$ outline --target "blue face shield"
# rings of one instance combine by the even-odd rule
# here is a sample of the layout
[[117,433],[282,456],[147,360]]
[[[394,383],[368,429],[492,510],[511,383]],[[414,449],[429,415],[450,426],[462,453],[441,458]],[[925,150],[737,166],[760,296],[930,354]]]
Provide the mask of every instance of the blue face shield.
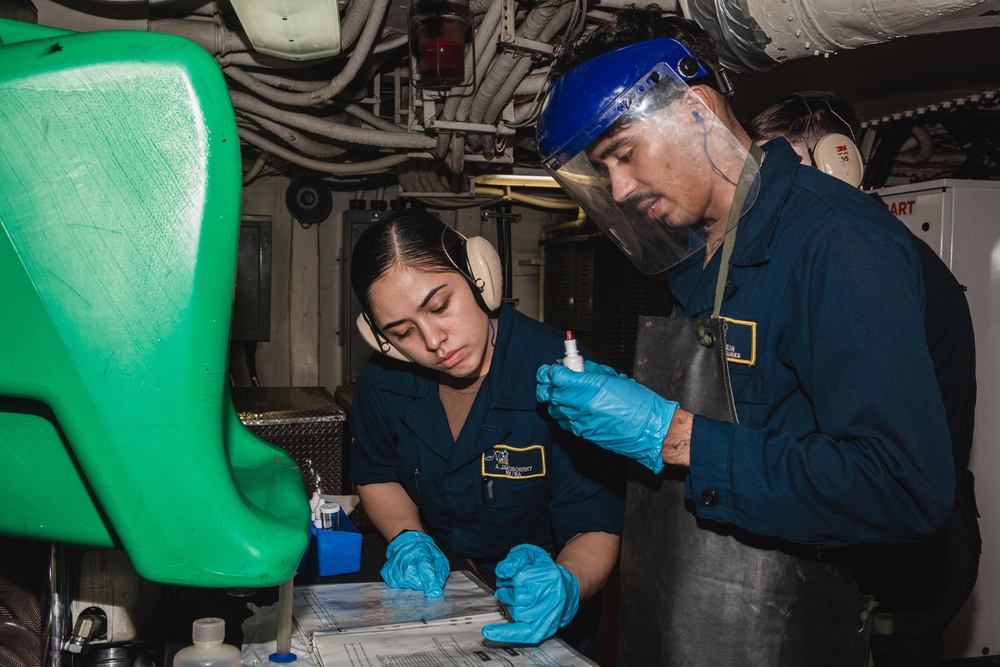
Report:
[[[556,79],[546,98],[538,122],[538,144],[544,167],[643,272],[650,274],[668,269],[704,246],[704,206],[715,193],[714,184],[735,186],[749,153],[691,89],[688,82],[701,82],[712,75],[681,43],[665,37],[625,47],[592,59]],[[756,171],[744,211],[752,205],[760,183]]]

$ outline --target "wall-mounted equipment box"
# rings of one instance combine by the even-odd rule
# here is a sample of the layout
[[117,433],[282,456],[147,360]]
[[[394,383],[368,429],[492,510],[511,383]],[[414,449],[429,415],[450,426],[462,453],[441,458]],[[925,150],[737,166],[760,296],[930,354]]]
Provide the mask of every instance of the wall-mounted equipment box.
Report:
[[941,256],[960,284],[965,287],[976,339],[977,396],[974,435],[970,467],[975,477],[977,502],[982,518],[979,523],[983,542],[977,583],[970,598],[945,633],[945,658],[975,658],[1000,652],[1000,584],[1000,524],[995,519],[1000,508],[1000,486],[994,483],[1000,470],[1000,451],[995,442],[1000,420],[1000,288],[1000,182],[943,179],[885,188],[878,191],[885,204],[915,235],[922,239]]
[[232,340],[270,341],[271,285],[271,217],[264,215],[242,215],[240,224],[232,330]]

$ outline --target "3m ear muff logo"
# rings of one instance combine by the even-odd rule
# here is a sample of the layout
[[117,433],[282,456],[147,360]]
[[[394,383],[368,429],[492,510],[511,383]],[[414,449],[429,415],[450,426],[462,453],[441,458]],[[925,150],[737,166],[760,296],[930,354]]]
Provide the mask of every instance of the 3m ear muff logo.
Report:
[[720,317],[725,323],[726,359],[730,363],[752,366],[756,364],[757,344],[757,323],[752,321],[746,321]]

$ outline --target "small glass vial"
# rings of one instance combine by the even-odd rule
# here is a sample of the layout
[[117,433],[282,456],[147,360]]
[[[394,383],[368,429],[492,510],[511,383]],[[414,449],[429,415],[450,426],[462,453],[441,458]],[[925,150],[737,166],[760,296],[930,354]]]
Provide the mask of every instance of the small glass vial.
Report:
[[173,667],[242,667],[242,656],[239,648],[224,643],[225,633],[225,622],[222,618],[208,617],[195,620],[192,627],[192,637],[193,645],[181,649],[175,656],[173,662]]
[[584,371],[584,360],[578,351],[577,341],[574,339],[571,331],[566,331],[566,337],[564,341],[564,357],[562,361],[563,366],[573,371],[578,372]]
[[340,512],[341,506],[337,503],[328,502],[320,505],[319,510],[321,522],[321,528],[329,530],[340,530]]

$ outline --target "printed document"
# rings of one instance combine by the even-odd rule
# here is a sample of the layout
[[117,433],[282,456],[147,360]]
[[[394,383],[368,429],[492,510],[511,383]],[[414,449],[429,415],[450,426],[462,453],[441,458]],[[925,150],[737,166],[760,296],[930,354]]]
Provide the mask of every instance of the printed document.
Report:
[[506,621],[506,615],[490,591],[469,572],[452,572],[440,598],[428,598],[420,591],[391,588],[380,582],[295,586],[293,593],[293,615],[298,629],[309,640],[315,663],[320,667],[470,667],[484,663],[497,666],[571,666],[596,664],[578,654],[559,639],[551,639],[535,647],[500,647],[484,645],[481,630],[486,624]]

